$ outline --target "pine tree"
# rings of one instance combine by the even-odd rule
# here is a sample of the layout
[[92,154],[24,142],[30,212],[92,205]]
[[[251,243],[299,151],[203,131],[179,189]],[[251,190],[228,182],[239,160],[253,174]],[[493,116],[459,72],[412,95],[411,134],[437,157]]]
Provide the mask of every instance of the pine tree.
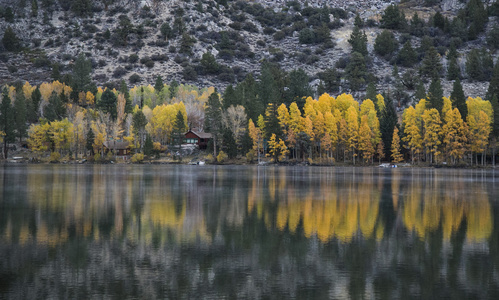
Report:
[[27,124],[26,126],[27,118],[27,111],[26,100],[23,92],[19,90],[16,94],[16,100],[14,104],[14,108],[13,110],[14,116],[14,120],[17,136],[20,142],[26,136],[27,130]]
[[4,33],[4,35],[2,39],[2,42],[4,46],[7,51],[16,52],[20,50],[21,50],[21,44],[19,40],[13,30],[10,26],[8,26]]
[[432,46],[426,51],[425,57],[424,57],[420,71],[421,76],[427,76],[433,79],[436,78],[440,77],[440,76],[442,69],[442,65],[440,61],[441,59],[439,54],[436,48]]
[[485,98],[489,100],[496,96],[499,98],[499,63],[496,63],[493,69],[493,72],[492,77],[490,81],[486,96]]
[[37,121],[38,121],[38,116],[40,103],[41,101],[41,93],[39,89],[39,87],[37,87],[33,92],[31,96],[31,101],[29,102],[28,117],[29,122],[33,123]]
[[205,127],[206,131],[212,133],[213,139],[214,157],[217,157],[217,141],[221,136],[223,127],[222,122],[222,109],[220,101],[219,96],[216,90],[208,97],[207,106],[205,110]]
[[442,113],[443,103],[443,90],[441,86],[440,79],[436,78],[434,78],[431,83],[428,91],[427,100],[427,105],[428,109],[434,108],[437,109],[440,114]]
[[436,109],[430,109],[425,111],[422,117],[424,124],[424,137],[423,141],[425,145],[426,152],[430,154],[429,162],[433,164],[433,159],[439,156],[438,146],[442,143],[440,142],[441,128],[441,122],[440,115]]
[[60,95],[57,94],[56,91],[53,91],[49,99],[49,104],[45,107],[44,112],[44,117],[50,121],[60,120],[65,117],[66,113],[66,110],[64,104],[61,99]]
[[453,86],[453,89],[450,96],[450,99],[452,103],[452,107],[458,109],[462,117],[463,116],[467,116],[468,114],[468,110],[466,102],[466,98],[464,94],[464,92],[459,79],[455,79]]
[[411,67],[418,61],[417,54],[412,45],[411,41],[409,40],[404,44],[397,57],[397,61],[401,66],[406,67]]
[[231,84],[229,84],[225,90],[223,96],[223,102],[222,100],[223,107],[225,110],[229,108],[231,105],[234,106],[242,104],[240,102],[241,99],[238,99],[236,92]]
[[92,129],[93,128],[90,128],[87,134],[86,141],[86,150],[89,151],[90,151],[92,157],[94,154],[94,150],[93,146],[95,138],[95,135]]
[[144,145],[144,149],[143,150],[145,155],[149,157],[153,154],[154,146],[151,136],[148,134],[147,133]]
[[[385,100],[385,109],[382,111],[380,123],[380,129],[383,142],[384,145],[392,145],[392,141],[394,129],[397,123],[397,115],[390,96],[386,94],[384,98]],[[386,159],[391,157],[391,147],[385,147],[386,154],[385,155]]]
[[0,131],[3,131],[4,135],[3,140],[4,145],[3,146],[3,155],[4,159],[8,159],[8,143],[13,142],[15,139],[14,122],[14,118],[13,109],[11,105],[11,100],[8,93],[8,89],[4,88],[2,97],[2,101],[0,105]]
[[164,85],[161,75],[158,75],[156,78],[156,79],[155,83],[154,88],[156,92],[157,93],[159,94],[162,90],[164,86]]
[[72,86],[73,90],[80,92],[83,91],[85,92],[91,89],[90,88],[92,83],[91,77],[92,67],[90,60],[86,59],[84,54],[80,53],[74,64],[72,72],[72,79],[73,81]]
[[365,94],[364,101],[365,99],[369,99],[372,100],[375,104],[376,102],[376,94],[377,96],[376,86],[374,82],[370,82],[367,87],[366,92],[366,96]]
[[117,98],[115,94],[109,89],[106,89],[103,93],[100,100],[97,104],[97,107],[103,111],[105,113],[109,113],[112,119],[115,120],[117,116]]
[[451,47],[447,56],[448,62],[449,60],[447,71],[447,79],[449,80],[453,80],[460,79],[461,77],[461,73],[460,68],[458,64],[458,54],[456,49],[454,45],[451,45]]
[[377,54],[381,56],[389,59],[392,55],[398,48],[398,42],[392,32],[387,30],[383,30],[376,38],[375,40],[374,49],[376,53]]
[[346,69],[346,77],[349,83],[351,89],[355,91],[359,90],[365,83],[367,75],[367,70],[365,60],[362,54],[358,52],[353,52],[351,56],[351,60]]
[[425,99],[427,95],[426,96],[426,91],[423,82],[420,80],[416,88],[416,89],[413,99],[414,97],[414,102],[418,102],[422,99]]
[[352,32],[348,41],[352,47],[352,53],[357,52],[363,55],[364,56],[368,55],[367,42],[367,36],[365,32],[361,31],[359,27],[355,26]]

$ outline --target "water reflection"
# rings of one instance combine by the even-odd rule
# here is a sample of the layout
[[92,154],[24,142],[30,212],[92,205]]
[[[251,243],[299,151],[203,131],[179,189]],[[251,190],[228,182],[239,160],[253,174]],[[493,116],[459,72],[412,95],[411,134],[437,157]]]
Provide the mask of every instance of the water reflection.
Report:
[[17,166],[5,165],[0,171],[0,298],[29,298],[32,294],[47,297],[117,297],[124,296],[155,298],[243,297],[334,298],[397,298],[409,295],[419,297],[486,298],[499,291],[499,226],[493,220],[498,215],[496,175],[493,171],[473,170],[343,168],[229,167],[165,166],[74,166],[44,165]]

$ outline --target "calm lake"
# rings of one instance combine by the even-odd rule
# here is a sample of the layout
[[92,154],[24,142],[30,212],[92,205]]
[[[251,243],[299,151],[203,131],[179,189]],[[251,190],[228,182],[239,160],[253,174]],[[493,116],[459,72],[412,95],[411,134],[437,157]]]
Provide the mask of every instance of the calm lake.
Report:
[[72,298],[209,299],[231,298],[302,299],[460,299],[491,299],[499,297],[499,172],[479,170],[286,167],[127,165],[2,165],[0,169],[0,298],[18,299]]

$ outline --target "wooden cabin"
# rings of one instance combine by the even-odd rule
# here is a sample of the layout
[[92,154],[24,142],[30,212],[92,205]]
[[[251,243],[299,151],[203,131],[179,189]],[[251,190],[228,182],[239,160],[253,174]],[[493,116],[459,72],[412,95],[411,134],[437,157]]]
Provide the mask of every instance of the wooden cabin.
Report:
[[129,143],[127,141],[111,140],[112,141],[107,141],[103,143],[104,149],[105,147],[105,152],[111,151],[118,156],[129,155],[130,153]]
[[194,144],[198,145],[199,149],[206,149],[209,141],[213,138],[211,133],[202,132],[198,132],[191,130],[190,130],[186,133],[185,134],[183,144]]

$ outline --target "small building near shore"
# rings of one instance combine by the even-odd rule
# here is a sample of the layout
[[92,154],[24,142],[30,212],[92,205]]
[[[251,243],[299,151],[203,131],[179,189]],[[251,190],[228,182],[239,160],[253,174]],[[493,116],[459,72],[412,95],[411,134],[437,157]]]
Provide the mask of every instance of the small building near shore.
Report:
[[193,130],[189,130],[184,136],[183,144],[194,144],[198,145],[199,149],[206,149],[209,141],[213,138],[211,133],[202,132],[198,132]]
[[126,141],[115,140],[111,140],[109,141],[105,141],[103,144],[106,153],[110,151],[114,152],[112,153],[119,156],[128,155],[130,154],[130,150],[129,143]]

